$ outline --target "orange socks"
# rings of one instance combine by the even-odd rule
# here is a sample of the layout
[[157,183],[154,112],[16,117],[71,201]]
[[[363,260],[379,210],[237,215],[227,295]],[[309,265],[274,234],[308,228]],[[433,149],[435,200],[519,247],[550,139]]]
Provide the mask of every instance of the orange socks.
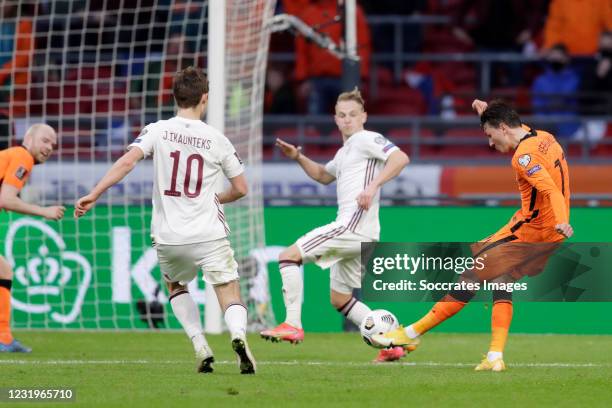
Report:
[[5,279],[0,279],[0,342],[7,344],[13,341],[13,339],[10,328],[11,295],[10,293],[12,281]]
[[513,305],[511,301],[503,300],[501,301],[494,302],[493,306],[491,323],[492,333],[492,337],[489,350],[491,352],[503,352],[507,339],[510,325],[512,320],[513,310]]
[[466,302],[462,302],[457,300],[450,295],[446,295],[444,298],[437,302],[429,312],[422,318],[412,325],[416,333],[419,335],[423,334],[457,313],[465,306]]

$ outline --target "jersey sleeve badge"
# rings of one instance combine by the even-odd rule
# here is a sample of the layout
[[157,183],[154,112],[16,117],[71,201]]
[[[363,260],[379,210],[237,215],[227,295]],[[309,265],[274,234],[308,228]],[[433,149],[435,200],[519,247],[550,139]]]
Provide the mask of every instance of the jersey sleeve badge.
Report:
[[529,176],[531,176],[542,169],[540,165],[538,164],[536,164],[536,165],[526,171],[526,174]]
[[15,177],[18,179],[23,181],[26,176],[27,176],[28,172],[28,171],[25,167],[21,166],[16,170],[15,175]]
[[518,160],[518,162],[521,166],[526,167],[528,166],[531,161],[531,158],[529,154],[525,154],[521,156],[520,156]]
[[387,144],[387,139],[382,136],[377,136],[375,139],[375,143],[380,144],[378,145],[383,145]]

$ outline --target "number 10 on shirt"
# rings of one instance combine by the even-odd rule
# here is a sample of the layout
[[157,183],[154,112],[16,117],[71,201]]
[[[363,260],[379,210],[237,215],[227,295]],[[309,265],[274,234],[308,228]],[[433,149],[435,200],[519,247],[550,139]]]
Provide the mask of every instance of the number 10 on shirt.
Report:
[[[188,156],[186,162],[186,170],[183,185],[183,191],[185,195],[190,198],[195,198],[200,195],[203,177],[204,158],[196,153]],[[164,195],[176,197],[180,197],[182,195],[180,191],[177,190],[177,179],[181,153],[178,149],[169,154],[173,161],[173,165],[171,179],[171,185],[169,190],[164,190]],[[191,180],[191,175],[194,161],[197,161],[197,181],[195,187],[195,191],[191,192],[189,188]]]

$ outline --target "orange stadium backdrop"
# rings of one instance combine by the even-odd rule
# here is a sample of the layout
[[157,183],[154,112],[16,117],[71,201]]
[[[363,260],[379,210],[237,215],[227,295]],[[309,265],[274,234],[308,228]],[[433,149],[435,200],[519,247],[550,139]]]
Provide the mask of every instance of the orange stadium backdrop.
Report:
[[[477,167],[467,166],[444,166],[440,182],[440,193],[452,197],[472,197],[488,195],[508,195],[517,194],[517,185],[511,166],[481,166]],[[572,195],[578,198],[589,198],[589,196],[606,195],[612,194],[612,165],[593,166],[589,165],[570,165],[570,175]]]

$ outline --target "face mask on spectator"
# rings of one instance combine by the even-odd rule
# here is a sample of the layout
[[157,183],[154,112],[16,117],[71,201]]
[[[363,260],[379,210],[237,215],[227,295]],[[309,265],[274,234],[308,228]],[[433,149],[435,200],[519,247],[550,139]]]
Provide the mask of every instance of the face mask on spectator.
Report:
[[563,70],[565,68],[566,64],[565,62],[556,60],[552,60],[548,62],[550,67],[554,72],[559,72]]
[[604,48],[599,51],[599,52],[602,58],[612,59],[612,48]]

